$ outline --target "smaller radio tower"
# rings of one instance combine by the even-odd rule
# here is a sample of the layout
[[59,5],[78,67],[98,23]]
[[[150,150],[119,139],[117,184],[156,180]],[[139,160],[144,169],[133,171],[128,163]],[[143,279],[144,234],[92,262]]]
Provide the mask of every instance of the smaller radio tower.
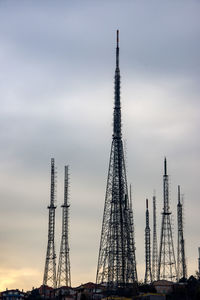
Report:
[[138,281],[137,272],[136,264],[136,260],[135,249],[136,251],[135,243],[135,239],[134,222],[133,212],[132,203],[132,187],[131,183],[129,188],[130,200],[130,218],[131,228],[130,232],[131,236],[131,242],[130,240],[131,247],[134,251],[133,252],[133,259],[135,263],[134,264],[133,270],[132,270],[134,274],[135,279],[136,283]]
[[64,203],[62,206],[62,233],[60,251],[58,268],[57,277],[57,287],[66,286],[70,287],[71,285],[70,263],[69,255],[69,251],[68,230],[69,209],[70,206],[68,200],[69,192],[68,194],[69,181],[68,166],[65,166],[65,170],[64,189]]
[[167,169],[167,162],[165,157],[164,164],[163,187],[163,202],[162,223],[161,232],[160,249],[159,253],[158,274],[158,280],[168,280],[175,281],[177,278],[177,273],[174,250],[172,233],[171,220],[171,215],[169,203],[169,187]]
[[43,285],[47,285],[51,287],[56,288],[56,260],[55,245],[54,241],[55,231],[55,208],[56,210],[55,201],[56,184],[56,180],[55,163],[54,158],[52,158],[51,161],[51,178],[50,199],[50,205],[48,206],[49,212],[48,236],[48,240],[46,256],[45,268],[44,270]]
[[158,266],[158,253],[157,236],[157,230],[156,213],[156,197],[154,193],[153,200],[153,242],[152,259],[152,281],[153,281],[157,280]]
[[178,186],[178,195],[177,214],[178,232],[178,238],[177,257],[177,280],[181,279],[182,278],[187,278],[187,272],[185,256],[185,243],[183,235],[183,204],[181,203],[180,194],[180,186]]
[[152,282],[151,264],[151,250],[150,235],[149,218],[148,201],[148,199],[146,199],[146,220],[145,237],[145,255],[146,265],[145,278],[144,282],[147,284]]

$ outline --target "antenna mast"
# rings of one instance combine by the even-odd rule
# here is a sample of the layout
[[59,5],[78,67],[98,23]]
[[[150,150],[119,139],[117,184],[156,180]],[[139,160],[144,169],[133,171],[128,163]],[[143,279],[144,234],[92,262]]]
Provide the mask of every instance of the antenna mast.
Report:
[[70,207],[68,199],[69,195],[69,179],[68,166],[65,166],[64,171],[65,169],[64,188],[64,203],[62,206],[62,233],[60,249],[59,262],[58,266],[57,279],[57,287],[66,286],[71,287],[71,277],[70,269],[69,248],[69,242],[68,238],[69,232],[68,234],[69,213],[69,207]]
[[163,197],[164,203],[162,215],[161,239],[160,242],[159,263],[158,266],[158,280],[162,279],[164,280],[168,280],[175,281],[177,278],[177,274],[175,258],[173,242],[171,223],[171,213],[169,209],[169,188],[167,170],[167,162],[165,157],[164,164],[163,186]]
[[177,214],[178,232],[178,236],[177,259],[177,279],[179,282],[179,279],[183,278],[187,278],[187,272],[185,256],[185,243],[183,235],[183,203],[181,203],[180,190],[180,186],[178,186],[178,195]]
[[145,237],[145,259],[146,265],[145,278],[144,282],[147,284],[152,282],[151,264],[151,247],[150,234],[149,217],[148,203],[148,199],[146,199],[146,220]]
[[46,258],[43,281],[43,285],[47,285],[51,287],[56,288],[56,260],[55,245],[54,241],[55,231],[55,211],[56,207],[55,204],[56,184],[56,179],[55,162],[53,157],[51,160],[51,179],[50,200],[50,205],[48,206],[49,212],[48,234],[48,239],[46,257]]
[[153,242],[152,259],[152,281],[153,281],[157,280],[158,266],[158,253],[157,236],[157,230],[156,213],[156,197],[154,193],[153,200]]

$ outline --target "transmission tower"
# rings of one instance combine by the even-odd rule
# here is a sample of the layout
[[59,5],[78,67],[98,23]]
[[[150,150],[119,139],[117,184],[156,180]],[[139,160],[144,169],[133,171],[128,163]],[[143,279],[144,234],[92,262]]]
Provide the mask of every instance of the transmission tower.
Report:
[[51,287],[56,288],[56,260],[55,245],[54,241],[55,231],[55,211],[56,207],[55,204],[56,184],[56,179],[55,162],[53,157],[51,160],[51,178],[50,199],[50,205],[48,206],[49,212],[48,234],[48,239],[46,257],[45,267],[44,271],[43,284]]
[[130,183],[129,194],[130,192],[130,209],[129,207],[130,212],[130,216],[131,222],[130,229],[131,241],[132,245],[131,246],[133,250],[132,253],[134,265],[134,278],[136,282],[138,281],[136,265],[136,260],[135,251],[136,249],[135,244],[135,240],[134,223],[133,211],[132,204],[132,187]]
[[156,197],[154,194],[153,199],[153,241],[152,258],[152,281],[153,281],[157,280],[158,268],[158,253],[157,236],[157,230],[156,213]]
[[69,256],[69,250],[68,231],[68,227],[69,209],[69,205],[70,207],[68,200],[69,192],[68,194],[69,181],[68,166],[65,166],[65,170],[64,189],[64,203],[62,206],[62,233],[60,251],[58,267],[57,278],[57,287],[66,286],[71,286],[70,261]]
[[106,191],[105,202],[102,227],[98,260],[96,280],[97,283],[106,283],[108,290],[114,290],[118,288],[123,288],[137,280],[134,234],[132,219],[132,212],[128,193],[126,173],[121,127],[121,115],[120,92],[120,81],[119,58],[119,34],[117,30],[116,64],[115,77],[115,93],[113,131],[112,141]]
[[178,232],[178,242],[177,251],[177,280],[181,279],[182,278],[187,278],[187,272],[185,256],[185,243],[183,235],[183,203],[181,203],[180,194],[180,186],[178,186],[178,195],[177,214]]
[[150,234],[149,217],[148,203],[148,199],[146,199],[146,220],[145,237],[145,261],[146,265],[145,276],[144,282],[147,284],[152,282],[151,264],[151,247]]
[[173,242],[171,223],[171,213],[169,210],[169,187],[168,183],[167,166],[167,162],[165,157],[164,164],[163,189],[163,195],[164,203],[162,215],[162,226],[161,231],[160,250],[159,254],[158,273],[158,277],[159,281],[161,279],[175,281],[177,278],[177,274],[175,258]]

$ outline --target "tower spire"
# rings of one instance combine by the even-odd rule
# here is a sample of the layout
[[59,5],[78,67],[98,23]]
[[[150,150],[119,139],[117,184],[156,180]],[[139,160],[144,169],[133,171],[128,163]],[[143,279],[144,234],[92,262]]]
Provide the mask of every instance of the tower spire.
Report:
[[116,68],[119,68],[119,30],[117,30],[117,38],[116,42],[117,40],[116,47]]
[[120,288],[123,288],[127,285],[137,280],[134,234],[132,214],[132,210],[130,206],[129,195],[127,184],[126,171],[122,138],[121,127],[121,117],[120,94],[120,81],[119,58],[119,31],[117,31],[116,64],[115,74],[114,101],[113,126],[113,130],[111,150],[106,191],[104,211],[102,227],[98,261],[96,281],[98,284],[102,283],[106,283],[109,290]]
[[164,163],[164,175],[167,176],[167,160],[165,156]]
[[117,39],[116,56],[116,60],[115,79],[115,98],[114,109],[114,113],[113,120],[114,118],[113,127],[113,137],[117,139],[121,139],[121,112],[120,93],[120,78],[119,59],[119,32],[117,29]]

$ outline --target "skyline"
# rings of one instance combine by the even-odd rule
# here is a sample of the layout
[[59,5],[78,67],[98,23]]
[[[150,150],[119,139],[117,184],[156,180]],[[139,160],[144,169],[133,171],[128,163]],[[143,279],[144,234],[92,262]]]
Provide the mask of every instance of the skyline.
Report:
[[139,279],[144,279],[144,255],[145,199],[149,198],[150,224],[152,229],[152,202],[153,190],[156,189],[157,202],[158,244],[160,240],[161,209],[163,204],[162,191],[163,160],[166,155],[168,162],[168,172],[171,177],[170,192],[170,206],[174,216],[174,236],[175,250],[177,245],[176,224],[177,188],[178,184],[185,195],[185,234],[188,275],[194,274],[198,267],[199,225],[199,186],[198,182],[200,166],[199,155],[200,144],[198,138],[200,105],[199,104],[199,45],[200,22],[198,17],[199,3],[183,1],[160,3],[156,0],[150,3],[125,1],[93,3],[89,1],[73,3],[61,1],[59,6],[51,1],[41,3],[20,1],[0,2],[0,33],[1,52],[0,59],[2,68],[0,92],[1,110],[1,143],[0,192],[1,200],[0,223],[0,289],[15,287],[29,289],[42,283],[47,239],[47,229],[50,177],[50,158],[55,156],[55,162],[58,167],[58,190],[56,220],[56,251],[58,256],[61,228],[61,205],[63,201],[63,180],[64,164],[70,164],[70,251],[72,286],[85,282],[95,280],[110,147],[112,135],[112,115],[114,91],[113,80],[115,64],[115,30],[120,29],[120,53],[122,117],[122,129],[127,150],[126,159],[128,182],[132,184],[137,266]]

